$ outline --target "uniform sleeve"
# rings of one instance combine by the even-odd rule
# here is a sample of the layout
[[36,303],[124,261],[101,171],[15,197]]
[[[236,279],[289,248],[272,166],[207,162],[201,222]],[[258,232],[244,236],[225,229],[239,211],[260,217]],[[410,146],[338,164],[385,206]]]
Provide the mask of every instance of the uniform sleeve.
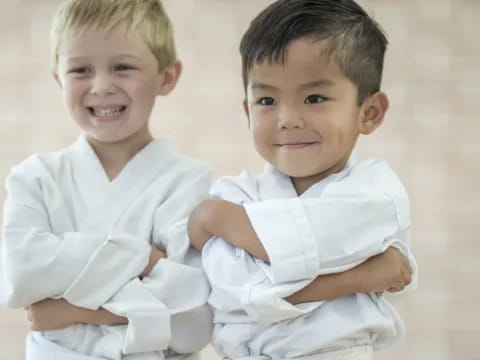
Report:
[[[400,183],[394,177],[390,183],[384,181],[383,188],[373,188],[355,189],[351,183],[349,187],[337,186],[317,199],[276,200],[269,202],[245,205],[256,230],[270,257],[271,266],[264,265],[267,276],[265,281],[250,285],[244,293],[243,303],[249,314],[260,322],[269,323],[293,318],[305,313],[305,304],[292,305],[282,300],[287,296],[299,291],[318,275],[345,271],[392,246],[396,248],[408,258],[413,270],[413,281],[402,292],[409,291],[417,286],[417,265],[410,248],[410,214],[408,197]],[[268,212],[271,219],[275,219],[276,227],[270,222],[264,212]],[[386,294],[387,298],[398,294]],[[322,302],[317,303],[320,307]]]
[[[108,299],[119,287],[141,272],[148,262],[149,246],[133,245],[128,238],[122,238],[114,235],[105,236],[66,231],[60,234],[53,234],[51,228],[51,218],[55,216],[55,221],[64,221],[66,228],[73,228],[69,224],[68,210],[64,205],[59,191],[51,184],[45,184],[33,179],[26,173],[13,171],[7,180],[7,198],[5,203],[1,250],[1,302],[7,307],[23,307],[50,297],[61,297],[66,292],[67,297],[96,297],[93,293],[82,293],[81,289],[91,289],[82,279],[87,279],[86,275],[91,278],[88,268],[93,264],[97,264],[95,276],[97,283],[107,280],[104,289],[99,291],[100,297]],[[55,204],[55,214],[49,214],[43,204],[46,200]],[[115,282],[110,280],[112,271],[119,275]]]
[[[410,226],[401,227],[398,219],[395,227],[395,211],[390,208],[394,203],[386,203],[383,207],[377,204],[379,213],[373,212],[366,219],[370,221],[361,222],[367,210],[357,213],[363,215],[356,218],[351,212],[350,225],[357,219],[356,227],[346,231],[344,226],[338,226],[334,232],[327,229],[327,234],[331,238],[312,237],[329,245],[325,246],[320,242],[318,246],[318,251],[315,255],[317,263],[311,261],[312,269],[305,267],[298,269],[297,264],[285,254],[280,252],[286,248],[274,248],[275,254],[270,265],[262,265],[266,274],[264,281],[249,284],[243,292],[242,303],[249,316],[262,323],[273,323],[297,317],[311,310],[308,306],[321,306],[322,302],[292,305],[284,300],[284,298],[302,289],[319,275],[344,271],[366,260],[373,255],[383,252],[390,246],[395,247],[409,259],[413,270],[412,283],[401,292],[407,291],[416,287],[417,280],[417,269],[416,262],[409,247],[410,239]],[[342,248],[341,239],[345,236],[354,240],[354,246],[349,245]],[[368,224],[379,224],[384,219],[384,227],[370,226]],[[297,251],[297,260],[301,261],[302,253]],[[387,297],[398,296],[397,294],[387,295]],[[382,218],[389,215],[392,219]],[[282,255],[289,262],[283,261]],[[350,209],[355,209],[354,203]],[[312,255],[307,253],[306,258]],[[280,241],[287,240],[282,237]],[[289,248],[292,252],[296,250]],[[363,208],[359,207],[358,212]]]
[[202,251],[203,265],[212,286],[212,292],[208,301],[215,309],[215,317],[218,322],[242,323],[249,322],[261,324],[269,324],[293,318],[310,312],[322,304],[318,303],[301,304],[296,307],[283,299],[288,296],[308,285],[311,280],[303,280],[278,284],[273,284],[269,276],[268,266],[259,260],[253,257],[243,250],[235,247],[219,238],[212,238],[205,245]]
[[202,270],[198,268],[178,263],[166,259],[160,261],[150,274],[142,280],[135,279],[125,286],[110,300],[102,306],[107,310],[118,315],[128,317],[128,323],[122,351],[126,354],[149,351],[160,351],[170,348],[179,353],[191,353],[199,351],[209,342],[213,326],[212,316],[207,303],[210,288]]
[[325,301],[312,302],[299,304],[292,304],[285,300],[285,298],[306,287],[313,279],[288,282],[273,284],[269,276],[266,276],[259,281],[249,283],[244,287],[242,295],[242,304],[244,309],[250,317],[256,322],[262,324],[272,324],[291,319],[310,313],[322,305]]
[[[160,260],[149,274],[140,281],[136,278],[112,297],[103,307],[116,314],[127,317],[129,321],[124,339],[123,352],[127,354],[139,352],[164,350],[169,348],[178,353],[191,353],[201,350],[210,340],[213,324],[212,315],[206,303],[211,290],[201,265],[200,253],[190,248],[186,227],[188,216],[195,205],[207,196],[207,190],[211,183],[211,173],[205,169],[185,178],[185,183],[177,183],[177,189],[157,211],[155,217],[157,226],[154,238],[155,245],[165,250],[168,258]],[[174,224],[168,224],[177,218]]]
[[406,193],[396,177],[388,173],[382,177],[382,189],[372,184],[352,180],[330,184],[320,197],[303,197],[291,199],[277,199],[254,203],[243,204],[252,224],[270,259],[273,283],[306,279],[320,275],[346,271],[364,261],[370,257],[385,251],[390,246],[408,248],[409,244],[398,239],[398,234],[410,228],[409,201]]
[[[301,304],[294,306],[283,299],[308,285],[311,280],[303,280],[273,284],[270,267],[241,249],[234,246],[218,237],[214,237],[207,242],[202,251],[202,259],[204,268],[212,287],[209,303],[215,308],[215,317],[218,322],[236,322],[240,323],[251,322],[262,324],[268,324],[294,318],[303,314],[307,314],[322,304],[320,303]],[[256,179],[245,171],[238,177],[225,177],[220,179],[215,183],[210,192],[212,196],[218,197],[238,204],[253,203],[259,200]]]
[[298,199],[274,200],[244,205],[250,220],[269,257],[274,281],[279,282],[301,280],[320,275],[345,271],[357,265],[372,256],[382,252],[395,243],[393,236],[400,230],[397,222],[394,204],[388,197],[365,197],[350,198],[334,197],[318,199]]

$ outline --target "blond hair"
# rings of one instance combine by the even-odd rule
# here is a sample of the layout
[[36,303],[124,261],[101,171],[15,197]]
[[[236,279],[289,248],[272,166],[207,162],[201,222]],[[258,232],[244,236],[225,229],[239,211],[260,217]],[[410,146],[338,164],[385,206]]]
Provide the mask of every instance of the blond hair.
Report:
[[108,31],[121,22],[127,22],[128,27],[137,30],[158,61],[158,70],[161,71],[175,60],[176,56],[172,25],[159,0],[65,0],[56,13],[53,20],[51,31],[52,60],[54,72],[58,67],[59,50],[65,33],[73,29],[77,34],[92,28]]

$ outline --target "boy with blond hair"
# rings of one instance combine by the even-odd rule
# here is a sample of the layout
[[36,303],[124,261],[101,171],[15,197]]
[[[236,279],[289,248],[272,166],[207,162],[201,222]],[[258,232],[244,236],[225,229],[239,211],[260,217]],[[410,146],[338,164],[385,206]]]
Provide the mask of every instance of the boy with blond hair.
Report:
[[211,314],[206,303],[209,292],[209,285],[200,266],[199,254],[190,248],[186,231],[186,218],[196,204],[204,198],[211,183],[210,169],[205,164],[178,154],[169,138],[154,139],[149,129],[150,116],[156,97],[168,95],[174,88],[181,72],[181,64],[176,57],[171,24],[158,0],[66,0],[55,15],[52,30],[54,76],[61,89],[66,108],[83,133],[73,145],[61,151],[34,155],[13,168],[7,180],[7,199],[5,204],[1,260],[0,302],[7,307],[27,307],[33,330],[27,337],[27,360],[146,359],[190,359],[209,342],[212,326]]
[[[379,26],[352,0],[277,0],[253,20],[240,45],[246,98],[244,106],[256,150],[268,163],[260,177],[245,171],[240,176],[222,178],[215,183],[210,192],[213,199],[203,201],[191,215],[188,226],[191,244],[202,251],[203,266],[213,288],[209,301],[214,311],[213,345],[222,357],[229,359],[371,360],[373,350],[391,346],[404,338],[402,321],[383,291],[399,292],[407,284],[416,282],[416,264],[410,250],[410,213],[408,196],[401,182],[384,160],[372,159],[356,163],[351,155],[359,134],[370,134],[381,125],[388,107],[388,96],[380,90],[383,62],[387,41]],[[324,274],[343,274],[372,257],[396,253],[394,248],[406,255],[398,264],[398,276],[365,286],[365,276],[347,286],[325,283]],[[376,276],[382,275],[380,271],[370,273]]]

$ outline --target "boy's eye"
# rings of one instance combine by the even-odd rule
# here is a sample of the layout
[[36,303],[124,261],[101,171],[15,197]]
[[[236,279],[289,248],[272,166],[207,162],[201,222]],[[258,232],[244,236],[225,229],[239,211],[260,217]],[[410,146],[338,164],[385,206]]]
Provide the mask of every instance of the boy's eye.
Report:
[[76,67],[78,68],[73,68],[68,71],[68,73],[78,74],[80,75],[84,75],[90,73],[90,69],[87,67]]
[[264,97],[258,100],[258,104],[268,106],[275,105],[276,103],[274,99],[270,97]]
[[326,98],[319,95],[310,95],[305,99],[305,103],[307,104],[311,104],[320,103],[326,100]]
[[118,64],[120,65],[116,65],[114,68],[115,71],[125,71],[135,69],[132,66],[124,64]]

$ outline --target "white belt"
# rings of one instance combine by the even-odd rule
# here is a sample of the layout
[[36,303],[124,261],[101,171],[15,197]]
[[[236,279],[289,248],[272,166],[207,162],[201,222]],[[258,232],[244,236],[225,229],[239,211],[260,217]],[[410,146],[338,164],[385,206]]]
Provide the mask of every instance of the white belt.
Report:
[[[319,353],[319,354],[303,356],[292,358],[292,360],[371,360],[373,352],[372,346],[366,345],[367,346],[362,346],[346,349],[325,353]],[[245,357],[236,358],[235,360],[272,360],[272,358],[265,356],[249,356]]]

